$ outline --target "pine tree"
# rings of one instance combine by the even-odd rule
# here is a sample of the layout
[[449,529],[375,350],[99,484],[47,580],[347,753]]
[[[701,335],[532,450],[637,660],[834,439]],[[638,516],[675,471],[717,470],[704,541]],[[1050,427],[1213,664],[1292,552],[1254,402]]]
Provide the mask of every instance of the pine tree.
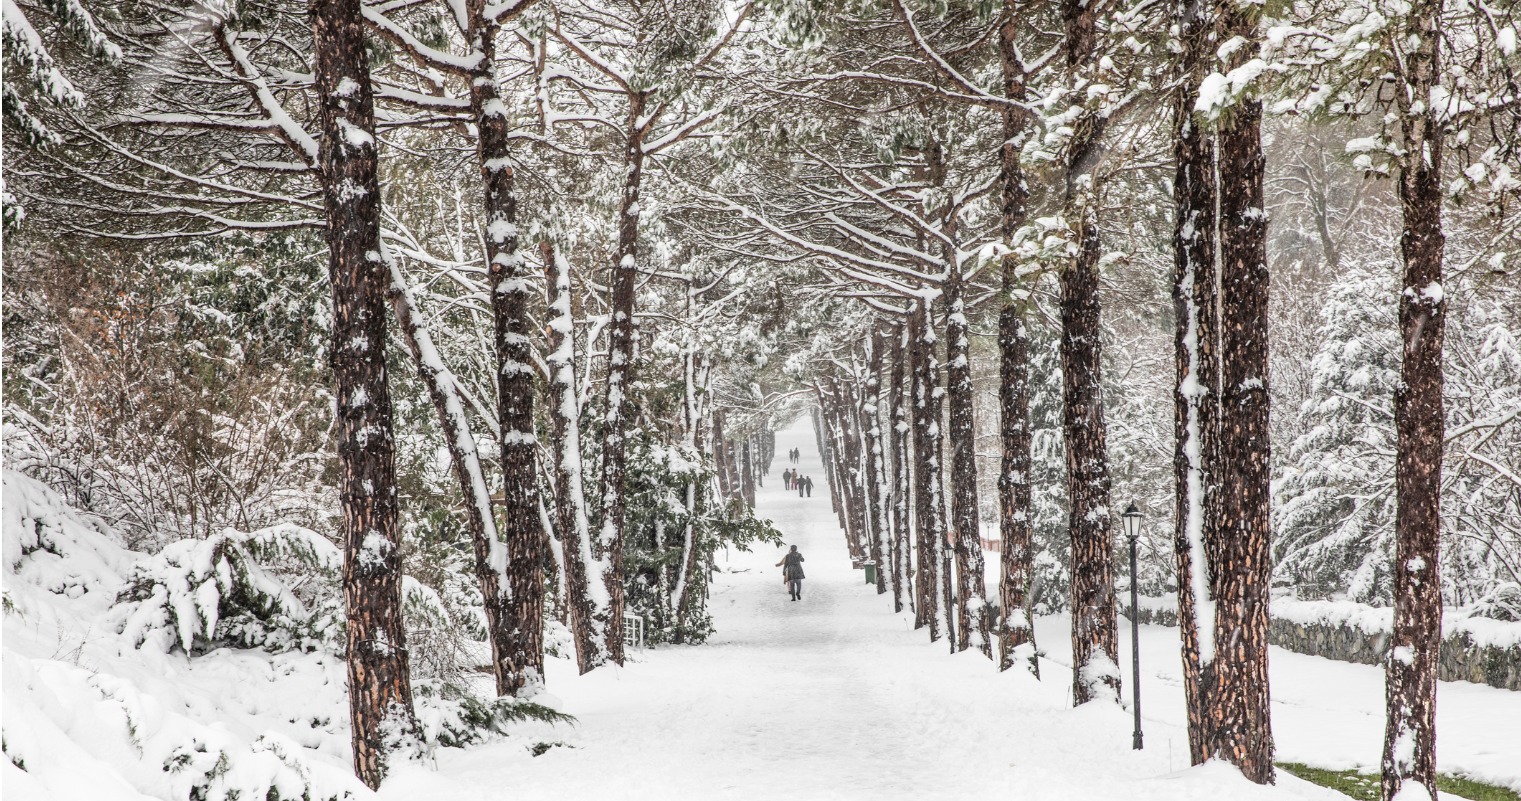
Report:
[[392,407],[386,368],[386,287],[390,281],[381,231],[373,98],[359,0],[320,0],[311,6],[316,83],[321,106],[321,167],[334,321],[330,353],[338,418],[338,454],[345,549],[343,584],[347,613],[347,653],[353,753],[356,774],[369,787],[377,789],[387,772],[388,751],[416,733],[403,619]]

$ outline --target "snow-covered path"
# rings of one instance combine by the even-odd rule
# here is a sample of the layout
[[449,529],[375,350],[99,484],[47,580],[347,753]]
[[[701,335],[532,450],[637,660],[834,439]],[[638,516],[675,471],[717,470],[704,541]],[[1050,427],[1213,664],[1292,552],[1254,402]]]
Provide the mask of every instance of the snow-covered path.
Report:
[[[724,556],[711,604],[718,632],[708,645],[639,651],[625,668],[607,667],[580,678],[562,661],[550,666],[549,689],[580,722],[561,736],[567,745],[530,757],[520,741],[443,754],[435,770],[403,765],[385,785],[380,796],[398,799],[856,799],[1018,798],[1024,801],[1083,799],[1159,799],[1346,798],[1282,774],[1277,788],[1258,788],[1220,765],[1187,771],[1186,736],[1178,726],[1182,711],[1176,680],[1176,632],[1163,628],[1143,632],[1147,749],[1132,752],[1129,711],[1103,703],[1070,710],[1063,618],[1042,622],[1045,681],[1039,683],[1017,671],[1000,674],[976,651],[951,656],[943,643],[932,644],[852,569],[831,508],[811,429],[805,420],[778,434],[778,458],[758,495],[758,507],[807,558],[802,602],[790,602],[775,566],[785,548]],[[1309,747],[1332,763],[1356,762],[1380,749],[1381,673],[1375,669],[1288,655],[1337,671],[1331,686],[1299,675],[1281,690],[1275,661],[1275,695],[1296,709],[1280,725],[1280,753],[1303,760]],[[1465,684],[1462,703],[1475,705],[1497,755],[1520,722],[1521,695]],[[786,451],[795,447],[802,451],[801,470],[816,481],[812,499],[781,490]],[[1348,708],[1366,704],[1374,696],[1374,708],[1349,723]],[[1345,699],[1338,684],[1374,684]],[[1305,731],[1312,741],[1285,741],[1284,734]],[[1128,669],[1128,630],[1121,645]],[[1315,706],[1343,698],[1322,713]],[[1337,719],[1318,728],[1315,717]]]

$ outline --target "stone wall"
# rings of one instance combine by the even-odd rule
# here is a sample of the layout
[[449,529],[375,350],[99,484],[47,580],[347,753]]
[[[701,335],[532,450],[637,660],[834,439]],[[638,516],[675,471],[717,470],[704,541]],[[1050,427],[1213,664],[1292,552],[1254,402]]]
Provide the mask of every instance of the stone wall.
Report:
[[[1269,643],[1293,652],[1361,664],[1380,665],[1387,651],[1391,627],[1383,619],[1393,617],[1389,610],[1342,603],[1304,602],[1282,599],[1275,601],[1269,628]],[[1521,643],[1515,635],[1521,628],[1521,624],[1487,620],[1459,619],[1446,626],[1439,659],[1439,679],[1446,681],[1468,681],[1521,692]],[[1139,622],[1155,625],[1177,626],[1175,598],[1141,598]],[[1121,606],[1122,614],[1128,613],[1128,603]]]

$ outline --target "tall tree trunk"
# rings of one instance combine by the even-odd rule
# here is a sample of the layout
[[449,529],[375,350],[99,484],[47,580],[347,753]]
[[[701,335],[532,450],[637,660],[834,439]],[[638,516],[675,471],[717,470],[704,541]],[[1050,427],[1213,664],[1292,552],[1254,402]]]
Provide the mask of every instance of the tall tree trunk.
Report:
[[917,555],[915,577],[915,629],[928,626],[931,642],[940,638],[939,602],[936,596],[940,563],[937,543],[944,540],[936,524],[935,504],[938,497],[940,480],[938,436],[931,437],[931,425],[938,429],[937,383],[933,370],[930,352],[933,347],[933,335],[929,329],[927,304],[919,300],[910,316],[909,343],[912,375],[912,432],[915,462],[914,475],[915,525]]
[[1180,60],[1182,76],[1174,110],[1175,177],[1174,284],[1176,378],[1175,397],[1175,511],[1174,554],[1177,574],[1182,662],[1191,763],[1196,765],[1208,760],[1206,705],[1214,670],[1214,622],[1212,564],[1207,544],[1216,541],[1217,515],[1212,514],[1209,471],[1215,466],[1218,393],[1216,230],[1216,183],[1214,141],[1194,115],[1201,80],[1214,63],[1212,8],[1195,0],[1180,0],[1175,11],[1183,48]]
[[[1003,621],[998,633],[1000,670],[1009,669],[1022,654],[1033,674],[1040,675],[1034,648],[1033,625],[1026,612],[1033,569],[1033,545],[1030,478],[1032,438],[1029,419],[1029,336],[1024,321],[1024,304],[1018,300],[1018,258],[1011,253],[1001,263],[1002,303],[999,316],[1001,469],[999,476],[1000,526],[1000,604]],[[1000,149],[1001,236],[1011,249],[1016,235],[1027,219],[1028,191],[1020,154],[1029,126],[1026,114],[1015,108],[1003,108],[1001,116],[1003,142]],[[1026,94],[1026,71],[1016,42],[1021,25],[1017,0],[1006,0],[998,38],[1004,93],[1009,100],[1024,101]]]
[[837,417],[846,455],[843,474],[846,481],[847,495],[855,545],[854,551],[857,559],[864,562],[868,557],[871,539],[874,535],[870,529],[866,498],[865,477],[866,455],[863,447],[864,435],[860,425],[861,391],[853,374],[847,381],[837,382],[840,404],[837,410]]
[[838,419],[839,404],[836,385],[832,378],[822,378],[819,385],[820,423],[824,439],[824,472],[830,492],[832,506],[845,537],[848,550],[852,560],[859,560],[859,556],[844,475],[845,456],[843,438]]
[[568,618],[576,649],[578,669],[583,675],[606,661],[607,656],[601,626],[609,600],[600,579],[602,570],[594,555],[583,482],[579,414],[580,408],[575,379],[575,341],[569,266],[557,255],[547,240],[540,245],[545,272],[548,318],[549,415],[554,446],[553,450],[556,524],[563,541]]
[[[904,581],[912,576],[912,549],[909,538],[911,489],[909,445],[910,417],[909,406],[912,390],[908,385],[913,379],[913,373],[907,367],[910,359],[905,340],[908,335],[908,327],[900,322],[893,331],[893,363],[891,375],[891,424],[889,428],[889,439],[892,456],[892,581],[895,612],[901,613],[904,607]],[[913,607],[913,591],[911,583],[908,592],[909,604]]]
[[741,449],[742,479],[742,496],[747,506],[753,509],[755,505],[756,490],[755,477],[753,466],[751,442],[752,437],[748,436],[744,439]]
[[713,418],[712,434],[715,470],[720,496],[726,501],[731,495],[731,490],[727,467],[727,450],[724,438],[724,420],[725,416],[723,410],[715,410]]
[[1402,381],[1395,398],[1397,442],[1396,469],[1397,502],[1394,577],[1394,625],[1390,654],[1386,662],[1387,716],[1381,779],[1384,799],[1394,799],[1407,784],[1421,783],[1426,793],[1436,799],[1435,726],[1436,683],[1442,614],[1439,569],[1441,467],[1444,425],[1442,356],[1445,324],[1442,201],[1443,132],[1437,110],[1428,100],[1440,72],[1442,0],[1415,0],[1403,25],[1406,44],[1399,97],[1403,146],[1399,191],[1403,214],[1401,249],[1404,262],[1404,285],[1398,305],[1403,344]]
[[[688,482],[686,490],[686,506],[689,516],[684,532],[684,541],[680,577],[673,591],[671,605],[676,611],[677,627],[675,637],[677,642],[683,642],[686,635],[686,623],[694,600],[690,588],[696,580],[699,563],[699,550],[697,546],[695,521],[710,502],[711,485],[696,480]],[[693,348],[686,356],[686,402],[684,406],[685,422],[689,446],[700,459],[706,455],[702,444],[706,441],[703,423],[706,416],[706,402],[711,372],[707,357],[699,354]],[[689,284],[689,309],[692,295]]]
[[885,477],[884,452],[880,422],[880,412],[882,393],[880,378],[884,350],[883,333],[879,326],[874,326],[870,342],[864,398],[860,410],[861,419],[860,426],[865,437],[866,465],[866,493],[869,518],[868,523],[870,534],[870,557],[876,567],[876,580],[878,595],[887,592],[886,575],[888,566],[884,558],[884,534],[886,530],[886,507],[883,484]]
[[1269,508],[1270,496],[1268,364],[1268,277],[1266,259],[1267,220],[1262,208],[1265,165],[1260,136],[1261,105],[1251,101],[1241,104],[1218,134],[1221,308],[1221,398],[1219,470],[1222,482],[1219,562],[1215,594],[1215,675],[1207,701],[1213,732],[1211,751],[1237,765],[1249,779],[1263,784],[1273,781],[1272,748],[1268,699],[1267,648],[1269,587],[1271,575]]
[[951,521],[950,534],[956,561],[958,635],[955,642],[955,651],[968,649],[975,631],[978,649],[988,656],[992,653],[986,617],[986,584],[977,495],[976,436],[968,322],[965,313],[961,267],[953,250],[946,247],[948,278],[945,283],[947,355],[947,396],[949,408],[949,440],[951,448]]
[[601,480],[603,494],[599,538],[602,558],[607,566],[604,581],[610,601],[605,624],[607,653],[620,666],[624,659],[624,624],[625,598],[623,554],[626,510],[627,435],[630,405],[627,396],[631,383],[635,343],[635,296],[640,212],[639,201],[645,152],[644,143],[650,121],[644,119],[646,96],[641,92],[630,93],[629,123],[625,136],[625,182],[618,215],[618,239],[612,267],[611,319],[608,326],[608,357]]
[[[1109,530],[1110,481],[1106,453],[1106,432],[1101,385],[1101,319],[1098,266],[1100,253],[1096,165],[1102,144],[1103,116],[1090,109],[1076,121],[1066,157],[1064,215],[1075,236],[1075,256],[1060,275],[1062,335],[1061,348],[1064,405],[1063,426],[1066,449],[1072,569],[1071,586],[1074,704],[1081,704],[1100,697],[1118,700],[1120,686],[1112,540]],[[1096,21],[1093,6],[1081,0],[1067,0],[1064,7],[1067,64],[1072,87],[1083,85],[1092,59]]]
[[543,639],[545,534],[540,520],[537,475],[538,445],[534,427],[533,327],[529,316],[531,293],[527,271],[517,251],[516,204],[509,124],[499,91],[495,68],[495,41],[499,27],[486,19],[485,0],[468,0],[470,27],[468,35],[479,61],[470,78],[471,108],[477,130],[477,155],[483,186],[484,237],[494,319],[500,449],[504,475],[503,506],[504,535],[508,553],[508,583],[505,602],[511,635],[507,661],[510,673],[497,689],[503,694],[515,694],[543,680]]
[[390,280],[380,228],[380,203],[372,89],[359,0],[314,0],[311,6],[316,86],[319,94],[321,134],[320,175],[324,201],[333,309],[333,335],[329,353],[336,401],[339,486],[345,541],[343,584],[346,613],[347,672],[355,775],[373,790],[387,774],[388,746],[397,733],[414,737],[417,727],[413,708],[401,597],[401,568],[392,409],[386,366],[386,289]]
[[[1220,433],[1217,471],[1221,479],[1218,565],[1215,571],[1215,670],[1206,706],[1211,725],[1210,752],[1233,763],[1252,781],[1270,784],[1274,779],[1268,676],[1268,608],[1271,575],[1269,377],[1267,227],[1264,200],[1265,157],[1261,148],[1261,102],[1242,97],[1217,128],[1219,273],[1220,277]],[[1256,55],[1258,10],[1228,4],[1221,13],[1227,39],[1241,39],[1251,44],[1237,50],[1226,67],[1235,67]]]
[[456,377],[444,364],[417,312],[417,305],[398,263],[393,259],[389,265],[391,278],[390,299],[399,330],[434,406],[464,506],[467,530],[470,534],[478,583],[482,593],[488,639],[491,645],[493,674],[498,694],[506,693],[511,681],[511,630],[502,589],[506,583],[507,550],[499,539],[488,485]]

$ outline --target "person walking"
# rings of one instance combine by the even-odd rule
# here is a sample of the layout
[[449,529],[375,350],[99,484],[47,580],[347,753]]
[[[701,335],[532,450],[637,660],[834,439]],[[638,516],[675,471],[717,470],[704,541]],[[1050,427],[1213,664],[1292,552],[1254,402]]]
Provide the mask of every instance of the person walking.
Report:
[[805,477],[804,481],[804,485],[806,492],[806,497],[811,498],[811,491],[813,487],[813,482],[811,477]]
[[793,488],[793,473],[791,469],[787,469],[782,475],[785,489],[790,490]]
[[801,581],[805,578],[802,566],[804,559],[801,553],[799,553],[796,545],[792,545],[789,552],[776,566],[783,567],[784,582],[788,589],[791,600],[796,601],[800,600],[801,588]]
[[805,484],[806,478],[799,475],[795,477],[795,481],[794,481],[798,494],[800,498],[805,497]]

